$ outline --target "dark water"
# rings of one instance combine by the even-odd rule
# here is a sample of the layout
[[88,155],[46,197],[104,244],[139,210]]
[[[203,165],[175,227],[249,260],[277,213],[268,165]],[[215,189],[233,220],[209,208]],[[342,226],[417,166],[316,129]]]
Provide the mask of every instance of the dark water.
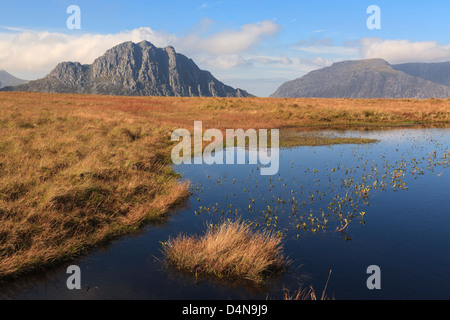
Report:
[[[105,248],[101,248],[73,263],[81,268],[82,290],[68,290],[66,286],[66,266],[4,285],[0,289],[0,297],[4,299],[249,299],[282,299],[283,287],[292,291],[310,285],[321,295],[331,269],[326,295],[338,299],[450,299],[450,275],[450,129],[401,129],[389,131],[345,131],[336,134],[380,139],[378,143],[363,145],[341,145],[318,147],[302,147],[280,150],[280,170],[276,176],[260,176],[260,167],[255,165],[184,165],[177,168],[184,178],[191,181],[193,194],[184,208],[173,211],[166,221],[157,226],[148,226],[138,234],[122,238]],[[165,266],[161,252],[161,242],[182,232],[188,234],[201,234],[207,226],[225,220],[239,218],[253,222],[257,228],[267,228],[283,237],[285,252],[292,262],[287,273],[262,287],[249,287],[242,284],[228,284],[209,279],[198,279],[174,272]],[[371,265],[378,265],[381,271],[381,290],[369,290],[366,285],[367,269]]]

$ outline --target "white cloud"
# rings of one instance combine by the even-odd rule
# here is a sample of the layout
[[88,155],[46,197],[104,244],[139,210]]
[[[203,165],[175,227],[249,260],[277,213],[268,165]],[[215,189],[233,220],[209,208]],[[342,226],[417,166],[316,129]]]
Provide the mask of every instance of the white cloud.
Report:
[[239,55],[235,54],[230,55],[208,56],[197,56],[195,60],[200,64],[204,64],[208,66],[213,68],[225,70],[234,68],[240,66],[248,65],[250,63]]
[[334,45],[332,39],[328,38],[319,39],[319,38],[301,39],[293,49],[298,50],[310,55],[315,55],[316,57],[325,56],[330,58],[334,61],[341,60],[362,59],[381,58],[386,60],[391,63],[420,62],[429,62],[450,61],[450,45],[442,45],[435,41],[430,41],[414,42],[406,39],[400,40],[384,40],[380,38],[364,38],[352,41],[347,41],[342,45]]
[[280,56],[282,57],[262,56],[253,56],[247,59],[251,64],[270,65],[291,65],[293,62],[290,58],[285,55]]
[[435,41],[414,42],[407,40],[383,40],[379,38],[365,38],[360,40],[360,51],[361,57],[365,59],[372,58],[382,58],[386,60],[390,63],[423,62],[435,62],[450,61],[450,45],[442,45]]
[[358,56],[359,54],[358,48],[351,47],[345,46],[321,45],[317,45],[319,46],[301,46],[296,48],[296,49],[307,53],[314,54],[325,54],[340,55],[348,58]]
[[92,63],[94,59],[102,55],[107,50],[116,45],[126,41],[139,42],[143,40],[149,41],[158,47],[164,47],[168,45],[174,46],[178,52],[185,54],[195,59],[198,58],[209,66],[225,69],[241,66],[247,63],[239,54],[247,51],[267,37],[275,35],[280,29],[279,25],[270,20],[244,25],[238,30],[230,30],[204,35],[213,21],[204,21],[198,30],[189,32],[186,36],[182,36],[156,31],[148,27],[143,27],[114,34],[95,34],[89,33],[81,34],[77,33],[71,34],[43,31],[21,30],[13,30],[3,27],[8,31],[0,32],[0,69],[4,69],[17,76],[30,79],[40,77],[51,71],[61,61],[75,61],[85,64]]
[[265,20],[261,22],[243,25],[240,30],[230,30],[224,31],[208,36],[203,36],[204,30],[197,32],[192,32],[179,40],[180,47],[184,47],[192,52],[201,52],[216,55],[227,55],[240,53],[248,50],[267,37],[277,34],[280,30],[280,26],[271,20]]
[[[358,46],[352,45],[345,43],[341,45],[339,44],[335,44],[335,40],[331,38],[327,37],[321,38],[313,37],[311,38],[300,39],[294,46],[290,47],[294,50],[303,52],[303,57],[305,57],[325,60],[324,56],[331,60],[341,60],[358,59],[360,55],[360,50]],[[312,65],[316,65],[323,66],[323,61],[318,61]]]
[[336,60],[331,60],[320,57],[315,57],[313,58],[299,58],[298,60],[298,64],[300,64],[306,67],[307,66],[311,68],[310,70],[312,70],[329,66]]
[[98,57],[105,53],[105,51],[116,45],[126,41],[131,41],[138,42],[143,40],[147,40],[158,46],[166,46],[176,39],[173,35],[153,31],[151,28],[139,28],[130,31],[126,31],[115,34],[89,34],[75,35],[51,32],[23,31],[16,33],[0,33],[0,69],[4,69],[16,75],[27,74],[31,74],[43,75],[47,73],[56,66],[57,63],[64,61],[76,61],[82,63],[91,63]]
[[282,64],[287,65],[291,65],[293,62],[290,58],[285,55],[283,55],[280,60]]

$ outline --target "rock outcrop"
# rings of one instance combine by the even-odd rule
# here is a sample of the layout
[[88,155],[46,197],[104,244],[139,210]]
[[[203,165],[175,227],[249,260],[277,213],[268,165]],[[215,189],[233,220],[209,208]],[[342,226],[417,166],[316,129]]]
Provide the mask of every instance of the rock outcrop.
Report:
[[243,97],[250,96],[246,91],[228,86],[217,80],[210,72],[202,70],[192,60],[181,54],[177,53],[173,47],[158,48],[149,42],[143,41],[137,44],[132,42],[125,42],[110,49],[102,56],[98,58],[90,65],[85,65],[75,62],[64,62],[57,65],[55,69],[44,78],[29,82],[23,85],[5,88],[2,90],[43,92],[52,93],[78,93],[112,95],[141,96],[206,96],[229,97]]

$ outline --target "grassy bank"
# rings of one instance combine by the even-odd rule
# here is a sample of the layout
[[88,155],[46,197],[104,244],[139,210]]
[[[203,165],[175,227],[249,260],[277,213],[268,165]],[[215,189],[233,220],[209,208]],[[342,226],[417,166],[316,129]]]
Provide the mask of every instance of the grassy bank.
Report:
[[298,132],[298,130],[285,130],[280,133],[280,147],[286,148],[300,146],[322,146],[326,145],[347,144],[360,144],[373,143],[377,141],[376,139],[371,139],[356,137],[340,137],[333,135],[329,134],[325,134],[318,132]]
[[384,127],[422,123],[433,124],[448,123],[450,119],[450,100],[357,100],[335,99],[205,98],[124,97],[81,95],[2,92],[0,96],[0,278],[15,276],[59,262],[67,261],[102,243],[136,230],[145,223],[163,219],[168,210],[188,196],[188,186],[180,183],[171,166],[170,155],[171,149],[170,132],[177,128],[185,128],[192,131],[194,121],[203,120],[203,129],[214,128],[224,130],[228,128],[278,128],[282,129],[280,145],[285,146],[343,143],[365,143],[370,141],[306,134],[298,135],[282,128],[327,128],[339,126],[371,126]]
[[81,108],[61,108],[48,99],[31,104],[13,103],[7,105],[3,100],[0,110],[0,278],[13,276],[59,262],[66,261],[85,252],[94,246],[135,230],[145,223],[162,219],[169,208],[182,201],[188,194],[188,185],[178,183],[179,178],[172,170],[169,156],[170,145],[163,129],[155,126],[147,126],[144,120],[132,115],[103,110],[95,112]]

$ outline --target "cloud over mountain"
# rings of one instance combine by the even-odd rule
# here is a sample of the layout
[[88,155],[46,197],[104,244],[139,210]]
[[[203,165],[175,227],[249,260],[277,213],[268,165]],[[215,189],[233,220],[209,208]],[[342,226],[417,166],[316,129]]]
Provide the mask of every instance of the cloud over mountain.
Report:
[[360,40],[360,47],[361,57],[365,59],[378,58],[382,58],[393,63],[403,63],[415,61],[426,62],[441,62],[450,60],[450,45],[444,45],[440,44],[436,41],[429,41],[415,42],[407,40],[385,40],[378,38],[365,38]]
[[91,64],[81,64],[77,62],[61,62],[47,75],[43,78],[20,85],[6,87],[1,90],[14,91],[23,91],[57,93],[75,93],[136,96],[189,96],[242,97],[250,96],[246,91],[232,88],[219,81],[209,72],[201,69],[189,58],[176,52],[174,48],[170,46],[159,48],[147,41],[142,41],[138,43],[127,41],[108,50]]
[[148,27],[138,28],[113,34],[75,33],[64,33],[3,28],[6,31],[0,32],[0,68],[7,70],[15,74],[26,75],[36,74],[42,76],[49,72],[59,61],[78,61],[84,64],[91,63],[99,56],[111,47],[126,41],[139,42],[145,40],[149,41],[159,47],[164,47],[169,45],[179,48],[180,51],[185,52],[194,58],[204,59],[210,65],[215,65],[219,68],[228,68],[237,66],[246,62],[238,55],[250,49],[264,39],[274,35],[280,30],[280,26],[270,20],[243,25],[239,30],[227,30],[209,34],[207,25],[199,30],[192,30],[181,36],[164,32],[156,31]]

